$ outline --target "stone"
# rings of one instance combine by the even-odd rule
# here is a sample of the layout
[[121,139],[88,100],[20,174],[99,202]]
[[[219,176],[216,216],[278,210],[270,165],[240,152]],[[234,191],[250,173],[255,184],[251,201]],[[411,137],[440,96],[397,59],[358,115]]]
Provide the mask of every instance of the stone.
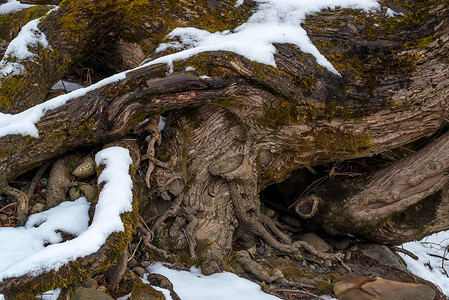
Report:
[[34,206],[33,204],[32,211],[37,212],[42,212],[45,206],[44,204],[40,203],[36,203]]
[[40,181],[41,184],[45,186],[46,186],[48,182],[48,178],[41,178]]
[[375,244],[363,244],[359,245],[358,249],[365,255],[377,261],[382,264],[387,266],[394,267],[404,270],[406,269],[406,265],[399,256],[392,251],[387,247],[383,245]]
[[3,222],[7,220],[8,218],[9,217],[5,214],[0,214],[0,221]]
[[266,208],[264,214],[269,217],[271,218],[272,217],[277,213],[272,209],[268,208]]
[[72,300],[113,300],[114,298],[105,293],[95,289],[82,287],[80,287],[76,289],[74,294]]
[[94,286],[98,286],[98,284],[96,280],[92,278],[90,278],[86,280],[82,285],[83,287],[88,288],[92,288]]
[[142,261],[141,264],[144,268],[146,268],[152,263],[149,261]]
[[141,267],[134,267],[132,270],[137,276],[142,277],[143,277],[144,273],[145,273],[145,269]]
[[261,149],[259,152],[258,156],[258,160],[261,166],[265,167],[269,165],[273,159],[272,154],[269,150],[265,149]]
[[334,292],[337,297],[342,294],[352,289],[355,289],[360,287],[364,284],[368,282],[375,281],[375,279],[371,277],[362,276],[359,276],[355,277],[351,277],[345,280],[341,281],[335,283],[333,289]]
[[69,196],[71,201],[75,201],[76,200],[82,196],[81,193],[81,192],[78,187],[73,187],[71,188],[70,188],[69,192]]
[[295,227],[293,228],[298,228],[302,226],[301,221],[297,218],[293,216],[285,214],[284,214],[279,217],[279,220],[290,226]]
[[325,260],[323,264],[324,267],[328,268],[332,267],[332,262],[329,260]]
[[143,283],[136,283],[133,288],[130,300],[165,300],[165,297],[162,292],[158,291],[151,286],[151,285]]
[[86,197],[89,202],[93,202],[96,198],[98,194],[98,188],[89,184],[80,183],[79,186],[79,188],[82,194]]
[[91,156],[86,157],[81,163],[76,166],[72,172],[72,174],[76,177],[80,179],[84,179],[89,177],[95,174],[96,172],[96,166],[95,162]]
[[431,288],[422,284],[410,283],[406,283],[382,279],[375,280],[369,277],[353,277],[343,281],[337,282],[334,286],[334,292],[339,300],[408,300],[412,299],[417,300],[432,300],[435,296],[435,291]]
[[323,252],[327,252],[331,250],[331,248],[329,244],[321,238],[315,234],[313,233],[307,233],[301,237],[301,241],[303,241],[307,243],[313,247],[318,251]]

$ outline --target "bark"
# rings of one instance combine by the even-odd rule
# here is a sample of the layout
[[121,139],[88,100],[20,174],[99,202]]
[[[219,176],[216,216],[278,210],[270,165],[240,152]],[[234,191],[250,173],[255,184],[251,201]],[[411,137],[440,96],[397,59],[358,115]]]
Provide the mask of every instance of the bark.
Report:
[[[276,68],[252,62],[238,55],[222,51],[204,53],[173,64],[172,73],[167,65],[150,65],[127,72],[125,79],[104,85],[47,112],[37,124],[39,138],[9,135],[0,138],[0,182],[5,186],[18,176],[49,160],[81,147],[91,149],[126,136],[137,140],[148,164],[135,175],[135,194],[151,200],[142,202],[140,209],[147,224],[139,226],[144,236],[144,246],[157,255],[168,257],[180,249],[189,253],[192,262],[202,264],[204,273],[221,271],[223,260],[237,242],[249,249],[260,240],[282,253],[297,253],[304,249],[323,259],[341,260],[340,256],[318,252],[307,243],[293,240],[282,231],[280,224],[261,214],[259,192],[272,183],[281,182],[294,170],[323,163],[370,156],[398,147],[433,133],[447,124],[448,110],[449,69],[447,60],[449,32],[447,3],[432,1],[422,6],[412,1],[403,7],[405,16],[395,25],[381,11],[370,16],[349,10],[326,11],[309,17],[303,25],[318,48],[336,67],[342,76],[335,75],[317,64],[314,58],[291,45],[276,45]],[[61,1],[60,9],[48,15],[38,26],[46,35],[52,49],[34,49],[39,55],[35,61],[23,61],[24,74],[1,78],[0,105],[3,112],[15,113],[42,102],[52,85],[78,64],[92,67],[96,74],[104,75],[134,67],[147,55],[149,60],[165,54],[153,52],[166,34],[176,26],[195,26],[212,30],[232,29],[248,18],[254,3],[247,1],[239,9],[224,1],[203,2],[197,1],[141,3],[137,1]],[[296,208],[300,215],[333,234],[356,234],[385,243],[395,243],[447,228],[444,206],[447,199],[447,134],[413,156],[354,182],[336,182],[311,195],[300,199]],[[12,286],[17,285],[34,293],[39,292],[38,281],[72,274],[73,266],[69,264],[55,274],[48,273],[35,278],[6,279],[1,285],[0,292],[18,293]],[[116,259],[124,248],[114,249],[112,256],[105,257],[113,243],[109,242],[97,253],[83,259],[82,269],[67,286]],[[427,209],[436,203],[433,211],[419,222],[421,228],[406,222],[397,223],[408,210]],[[160,145],[156,121],[161,112],[167,117]],[[251,270],[258,270],[245,251],[240,253],[242,264]],[[409,21],[418,12],[426,16],[414,23]],[[135,8],[143,8],[145,15],[131,16]],[[149,146],[143,141],[148,132],[152,135]],[[5,88],[14,81],[20,89]],[[110,61],[105,54],[110,49],[113,54]],[[372,26],[374,21],[379,24],[379,30]],[[119,56],[121,63],[112,63]],[[190,65],[195,71],[185,71]],[[157,249],[165,243],[167,249]],[[149,116],[151,121],[141,125]]]

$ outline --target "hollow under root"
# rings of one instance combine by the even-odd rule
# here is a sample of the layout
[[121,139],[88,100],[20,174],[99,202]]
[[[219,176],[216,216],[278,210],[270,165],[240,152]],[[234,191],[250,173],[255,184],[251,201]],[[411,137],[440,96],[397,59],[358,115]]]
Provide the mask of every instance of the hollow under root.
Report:
[[8,185],[5,185],[2,189],[1,191],[6,195],[14,198],[18,204],[17,212],[18,224],[20,226],[24,226],[28,216],[28,214],[29,198],[28,198],[27,194],[20,190],[15,188]]
[[270,283],[279,279],[283,278],[282,272],[276,269],[272,275],[266,270],[266,269],[262,267],[256,262],[252,260],[247,250],[241,250],[237,251],[235,255],[237,260],[244,269],[255,276],[261,281],[266,283]]

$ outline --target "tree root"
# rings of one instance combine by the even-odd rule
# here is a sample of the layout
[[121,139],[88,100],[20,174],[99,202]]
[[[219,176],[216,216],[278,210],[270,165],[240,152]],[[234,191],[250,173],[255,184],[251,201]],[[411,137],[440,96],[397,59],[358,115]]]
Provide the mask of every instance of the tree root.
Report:
[[152,225],[151,227],[151,231],[154,232],[158,229],[167,218],[171,217],[175,217],[178,213],[180,206],[182,202],[182,197],[175,197],[177,198],[173,201],[173,205],[166,211],[160,216],[157,219]]
[[42,177],[45,171],[50,167],[51,163],[49,160],[48,162],[44,163],[38,170],[32,179],[30,183],[30,185],[27,194],[28,199],[30,199],[33,194],[36,187],[39,181]]
[[169,256],[165,250],[157,248],[156,246],[151,243],[154,237],[153,231],[149,229],[142,217],[140,217],[140,221],[137,228],[143,240],[143,244],[142,242],[143,247],[161,257],[166,260]]
[[274,234],[281,239],[282,242],[288,245],[291,245],[291,241],[290,237],[281,231],[278,227],[278,223],[267,216],[263,214],[260,214],[260,217],[263,224],[268,227],[269,230]]
[[275,271],[273,275],[270,275],[269,272],[262,267],[257,263],[251,259],[250,254],[245,250],[240,250],[235,253],[236,258],[243,268],[248,272],[252,274],[262,281],[266,283],[270,283],[279,279],[283,277],[282,272],[278,270]]
[[24,192],[8,185],[5,185],[2,189],[1,191],[8,196],[15,198],[18,204],[17,209],[18,210],[17,215],[18,221],[18,225],[21,226],[25,225],[28,215],[29,198],[28,197]]
[[126,271],[129,254],[127,249],[126,247],[122,254],[118,258],[112,275],[107,286],[107,289],[112,292],[117,292],[119,284],[123,277]]
[[[148,143],[147,151],[146,152],[146,156],[147,158],[154,157],[155,153],[155,144],[160,145],[161,141],[161,134],[159,129],[158,128],[159,121],[160,117],[160,115],[156,115],[149,118],[151,119],[147,122],[146,129],[151,135],[151,137]],[[149,159],[148,164],[148,169],[145,177],[145,181],[148,188],[150,188],[151,184],[150,183],[150,177],[152,172],[153,172],[155,165],[153,161],[154,160]]]

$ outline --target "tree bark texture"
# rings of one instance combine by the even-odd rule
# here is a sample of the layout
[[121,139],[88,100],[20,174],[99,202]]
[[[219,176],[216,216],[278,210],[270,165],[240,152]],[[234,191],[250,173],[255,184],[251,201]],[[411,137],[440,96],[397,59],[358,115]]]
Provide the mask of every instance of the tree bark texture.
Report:
[[[202,262],[207,273],[220,270],[218,262],[231,250],[236,240],[249,247],[259,238],[284,253],[297,253],[302,247],[320,257],[333,258],[315,251],[305,243],[293,240],[281,230],[278,223],[260,213],[259,191],[271,184],[283,181],[294,170],[323,163],[370,156],[395,148],[432,134],[447,124],[449,99],[449,48],[448,3],[433,0],[425,2],[405,1],[399,7],[405,12],[401,19],[393,21],[380,12],[370,14],[349,10],[324,11],[308,17],[303,25],[312,41],[340,73],[341,77],[318,65],[314,57],[289,44],[276,44],[275,67],[256,63],[236,54],[222,51],[204,53],[173,63],[173,72],[164,64],[141,67],[127,73],[125,79],[107,84],[46,113],[37,124],[39,138],[16,135],[0,136],[0,182],[4,184],[50,159],[82,147],[91,149],[126,136],[138,139],[143,153],[145,133],[159,134],[151,123],[141,125],[145,119],[163,114],[167,117],[160,145],[154,139],[146,156],[147,166],[140,169],[147,174],[140,210],[151,232],[156,232],[158,241],[169,240],[174,249],[187,249],[191,257]],[[256,4],[249,0],[237,8],[226,1],[145,2],[139,1],[61,1],[59,10],[49,13],[39,24],[40,30],[45,33],[51,48],[33,49],[40,56],[32,61],[23,61],[24,74],[1,77],[0,106],[3,112],[16,113],[42,102],[53,84],[78,64],[92,68],[100,77],[137,66],[145,58],[152,59],[168,53],[154,51],[172,29],[178,26],[194,26],[212,31],[232,29],[245,21]],[[448,160],[447,133],[419,152],[386,168],[353,181],[336,181],[301,200],[303,217],[332,234],[356,234],[382,242],[394,244],[449,227],[444,206],[447,200]],[[428,210],[432,211],[419,222],[399,222],[409,210]],[[102,267],[88,257],[84,259],[86,273]],[[18,282],[12,279],[2,284],[3,291]]]

